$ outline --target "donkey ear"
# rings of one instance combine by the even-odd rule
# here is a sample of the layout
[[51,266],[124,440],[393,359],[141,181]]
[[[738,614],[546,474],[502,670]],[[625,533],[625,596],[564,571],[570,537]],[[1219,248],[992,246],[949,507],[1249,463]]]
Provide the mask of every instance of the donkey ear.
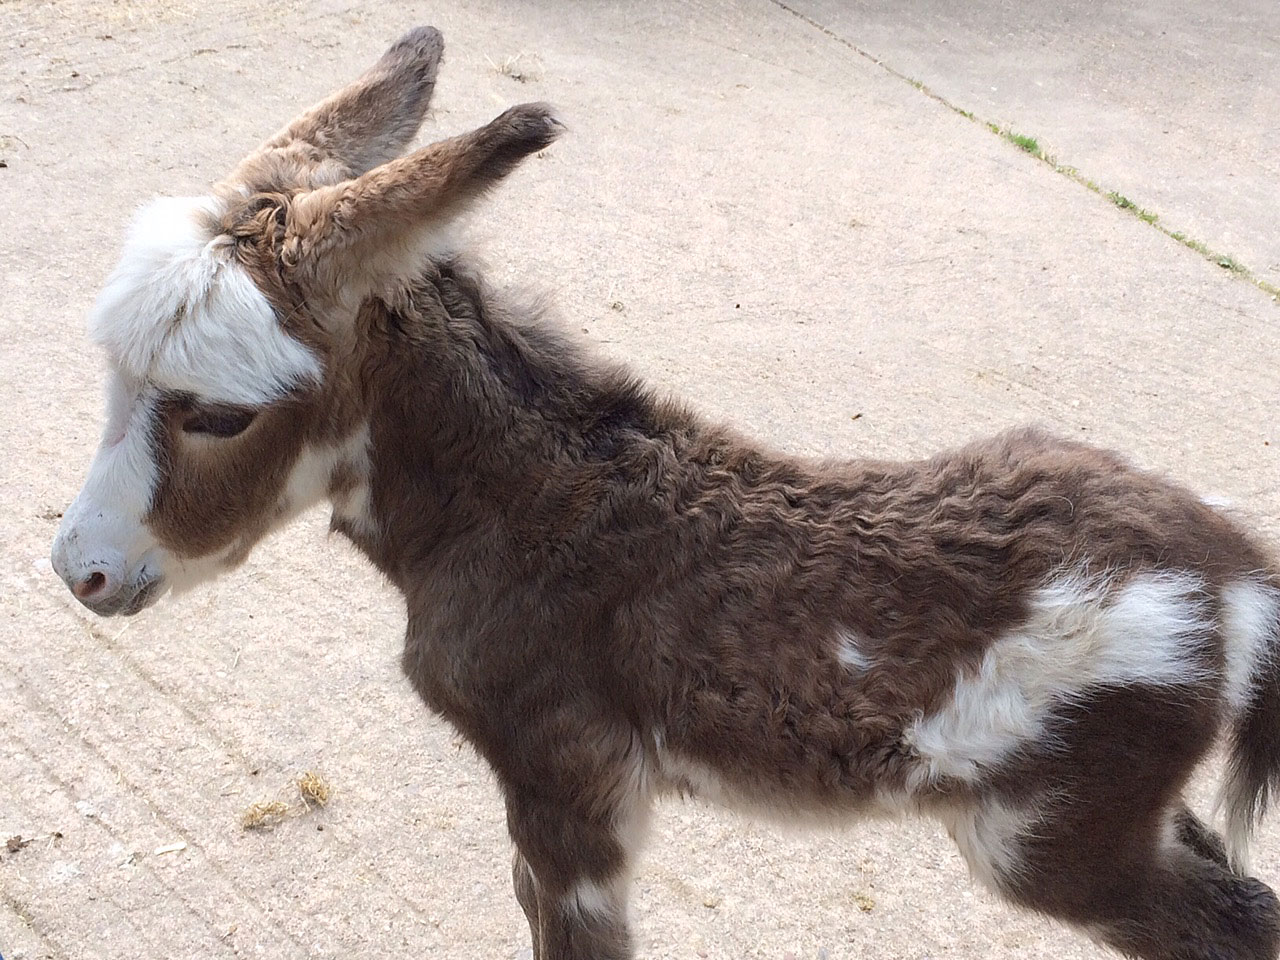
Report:
[[[289,208],[282,257],[285,266],[328,275],[361,273],[367,276],[378,266],[379,254],[429,239],[434,230],[441,229],[510,173],[525,157],[550,145],[565,129],[547,103],[532,103],[512,107],[485,126],[471,132],[436,143],[386,163],[346,183],[315,189],[296,198]],[[386,265],[403,262],[401,257],[386,257]]]
[[399,155],[417,133],[432,96],[443,49],[443,36],[434,27],[419,27],[401,36],[363,76],[305,112],[242,161],[226,182],[249,185],[256,189],[277,185],[282,178],[289,176],[306,186],[352,178]]

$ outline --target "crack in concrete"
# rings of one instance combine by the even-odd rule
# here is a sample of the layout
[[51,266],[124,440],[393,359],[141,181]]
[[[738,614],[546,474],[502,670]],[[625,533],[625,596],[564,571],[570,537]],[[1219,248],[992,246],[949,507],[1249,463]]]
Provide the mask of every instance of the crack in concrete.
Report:
[[1280,288],[1257,276],[1255,272],[1234,257],[1214,250],[1205,243],[1161,223],[1159,215],[1134,203],[1116,191],[1108,190],[1083,174],[1076,167],[1062,163],[1039,148],[1029,149],[1018,142],[1013,131],[977,117],[919,80],[900,71],[814,18],[781,0],[770,0],[774,5],[942,105],[973,123],[980,123],[993,133],[1011,142],[1014,146],[1043,163],[1059,174],[1101,197],[1217,266],[1250,283],[1270,296],[1272,302],[1280,306]]

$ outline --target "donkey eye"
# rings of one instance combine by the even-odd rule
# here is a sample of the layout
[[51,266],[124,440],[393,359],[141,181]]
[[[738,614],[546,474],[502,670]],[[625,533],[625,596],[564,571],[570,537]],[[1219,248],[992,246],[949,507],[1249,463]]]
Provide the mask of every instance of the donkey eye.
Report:
[[182,428],[185,433],[207,435],[222,438],[230,438],[242,433],[253,421],[257,415],[256,411],[226,408],[207,408],[198,410],[188,415],[183,422]]

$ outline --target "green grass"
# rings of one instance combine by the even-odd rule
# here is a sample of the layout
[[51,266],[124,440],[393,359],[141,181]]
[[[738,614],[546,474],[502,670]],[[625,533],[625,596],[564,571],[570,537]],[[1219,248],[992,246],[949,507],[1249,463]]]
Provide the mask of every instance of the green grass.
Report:
[[1034,156],[1038,157],[1042,156],[1040,146],[1036,138],[1029,136],[1016,133],[1011,130],[1005,130],[1001,133],[1007,140],[1017,146],[1024,151]]
[[1118,192],[1112,191],[1105,194],[1118,208],[1132,211],[1138,218],[1149,224],[1153,224],[1160,218],[1157,214],[1139,206]]
[[1256,276],[1249,268],[1232,257],[1212,250],[1205,243],[1162,225],[1158,214],[1142,207],[1119,192],[1108,190],[1082,173],[1078,168],[1059,162],[1057,158],[1044,152],[1037,138],[1015,132],[1011,129],[980,118],[970,111],[961,108],[946,97],[930,89],[921,81],[898,72],[880,61],[876,61],[879,66],[971,122],[982,123],[993,134],[1001,137],[1026,153],[1047,164],[1055,171],[1100,196],[1104,197],[1120,209],[1128,211],[1137,218],[1226,270],[1248,281],[1270,295],[1275,302],[1280,303],[1280,289]]

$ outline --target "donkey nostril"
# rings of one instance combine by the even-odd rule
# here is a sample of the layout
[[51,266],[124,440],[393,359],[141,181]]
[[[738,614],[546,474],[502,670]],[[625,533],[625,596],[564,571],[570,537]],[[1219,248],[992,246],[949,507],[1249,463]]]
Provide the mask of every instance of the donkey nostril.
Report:
[[105,574],[99,571],[95,571],[74,585],[72,589],[76,597],[82,600],[87,599],[99,593],[103,592],[107,584],[107,578]]

